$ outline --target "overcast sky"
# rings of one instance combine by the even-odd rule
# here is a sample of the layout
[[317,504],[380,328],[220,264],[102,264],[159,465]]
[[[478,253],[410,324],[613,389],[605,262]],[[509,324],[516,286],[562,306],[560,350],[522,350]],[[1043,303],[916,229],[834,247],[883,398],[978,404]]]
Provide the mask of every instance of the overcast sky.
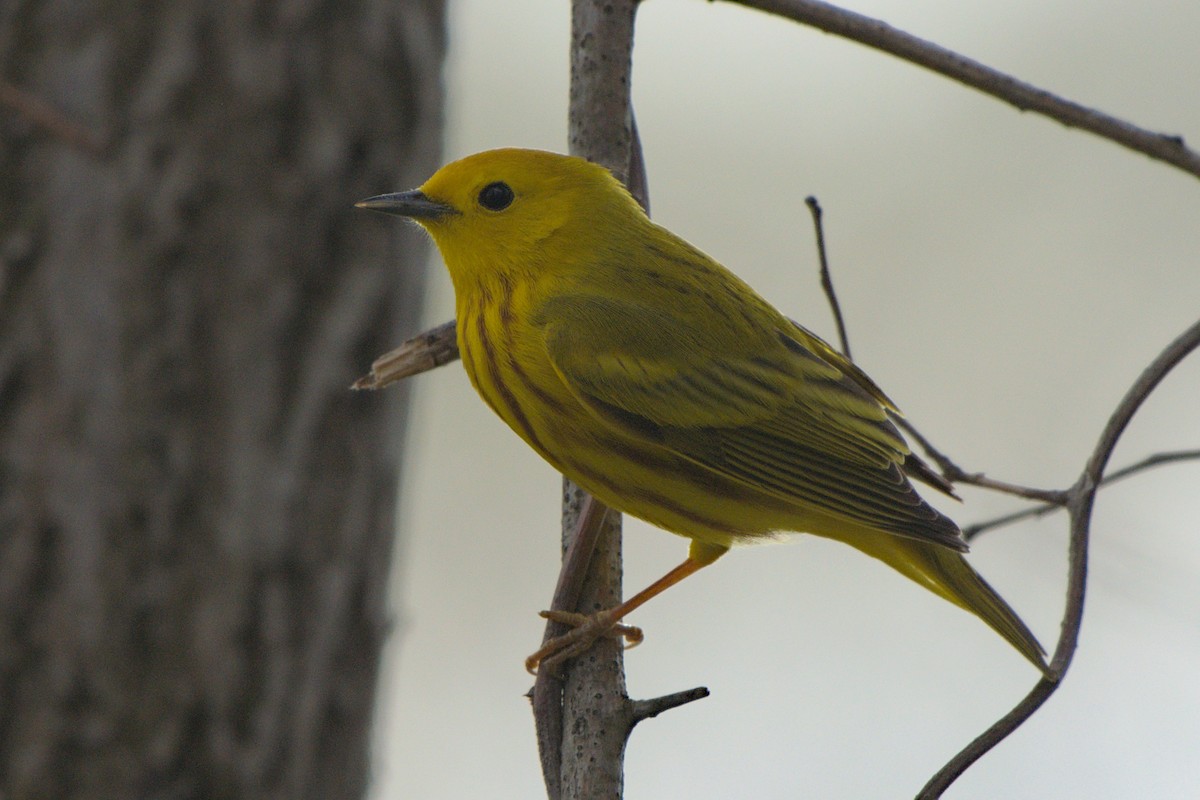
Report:
[[[695,0],[648,0],[639,13],[633,87],[655,218],[743,276],[780,309],[831,339],[834,331],[819,285],[804,197],[815,193],[825,208],[829,251],[856,359],[924,432],[968,469],[1050,489],[1074,482],[1108,415],[1140,370],[1200,313],[1200,182],[1110,143],[1013,109],[957,84],[858,45],[733,5]],[[705,684],[714,696],[638,726],[627,752],[626,798],[904,798],[1034,685],[1037,673],[985,625],[849,548],[810,536],[782,544],[740,549],[633,615],[648,639],[626,659],[630,693],[643,698]],[[522,661],[537,646],[558,567],[559,478],[476,398],[459,364],[418,377],[401,499],[394,600],[396,627],[384,677],[374,800],[452,798],[526,799],[542,796]],[[1033,720],[959,780],[950,798],[1200,797],[1200,535],[1196,522],[1200,464],[1148,473],[1103,494],[1096,509],[1090,589],[1080,649],[1064,686]],[[1200,2],[860,0],[851,7],[1075,100],[1200,145]],[[565,150],[569,5],[565,0],[452,0],[446,160],[502,145]],[[970,560],[1052,648],[1063,609],[1066,525],[1056,517],[990,534],[975,545]],[[1200,357],[1174,372],[1138,417],[1113,461],[1120,466],[1156,451],[1200,446]],[[626,520],[626,594],[638,590],[686,556],[686,540]],[[966,489],[963,504],[938,503],[963,525],[1021,507],[1016,500]],[[433,325],[454,316],[449,280],[435,256],[424,322]]]

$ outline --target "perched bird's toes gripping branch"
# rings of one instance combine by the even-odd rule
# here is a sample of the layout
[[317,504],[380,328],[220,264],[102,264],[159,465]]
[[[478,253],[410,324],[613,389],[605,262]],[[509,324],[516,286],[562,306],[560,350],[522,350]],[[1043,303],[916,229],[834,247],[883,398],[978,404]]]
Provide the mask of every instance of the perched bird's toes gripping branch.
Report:
[[653,583],[618,606],[589,616],[567,611],[543,611],[540,616],[574,626],[573,630],[548,642],[526,660],[526,669],[535,675],[540,661],[545,667],[551,667],[582,654],[600,637],[612,633],[625,638],[628,647],[637,646],[645,637],[640,628],[618,624],[621,619],[667,589],[716,560],[727,549],[707,546],[694,541],[689,552],[689,558]]
[[574,612],[549,610],[540,612],[540,617],[572,627],[571,631],[561,636],[555,637],[526,659],[525,668],[531,674],[536,675],[539,669],[548,669],[553,673],[559,665],[586,652],[594,642],[603,637],[624,639],[626,650],[636,646],[644,640],[644,634],[641,628],[620,623],[616,612],[621,611],[619,607],[589,615]]

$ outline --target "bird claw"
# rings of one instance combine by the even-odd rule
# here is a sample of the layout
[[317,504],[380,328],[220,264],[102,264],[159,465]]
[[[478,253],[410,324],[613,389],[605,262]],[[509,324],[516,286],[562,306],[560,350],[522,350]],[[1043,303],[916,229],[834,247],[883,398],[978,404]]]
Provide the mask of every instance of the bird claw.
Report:
[[565,611],[541,611],[540,616],[548,620],[570,626],[572,630],[547,642],[544,646],[525,660],[525,667],[530,674],[537,675],[540,668],[547,668],[553,674],[562,663],[583,654],[596,641],[602,637],[614,638],[625,641],[625,650],[634,647],[644,641],[644,633],[639,627],[619,623],[619,618],[613,615],[612,609],[589,615]]

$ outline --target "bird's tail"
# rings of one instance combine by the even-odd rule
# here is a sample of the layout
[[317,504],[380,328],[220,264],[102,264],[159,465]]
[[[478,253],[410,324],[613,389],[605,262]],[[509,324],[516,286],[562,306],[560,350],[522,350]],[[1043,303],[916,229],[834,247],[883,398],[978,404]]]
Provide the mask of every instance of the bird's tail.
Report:
[[1033,634],[1016,613],[968,563],[961,553],[942,546],[872,531],[873,535],[844,538],[847,543],[884,562],[906,576],[942,597],[979,617],[1046,675],[1048,668],[1044,657],[1045,651]]

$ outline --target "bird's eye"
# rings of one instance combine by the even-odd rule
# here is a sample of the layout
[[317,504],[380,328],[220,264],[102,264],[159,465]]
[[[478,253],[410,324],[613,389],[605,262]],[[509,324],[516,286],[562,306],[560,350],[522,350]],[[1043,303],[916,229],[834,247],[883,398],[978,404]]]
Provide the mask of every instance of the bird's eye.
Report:
[[514,194],[512,190],[505,182],[494,182],[484,187],[480,192],[478,200],[481,206],[492,211],[501,211],[508,207],[514,199]]

